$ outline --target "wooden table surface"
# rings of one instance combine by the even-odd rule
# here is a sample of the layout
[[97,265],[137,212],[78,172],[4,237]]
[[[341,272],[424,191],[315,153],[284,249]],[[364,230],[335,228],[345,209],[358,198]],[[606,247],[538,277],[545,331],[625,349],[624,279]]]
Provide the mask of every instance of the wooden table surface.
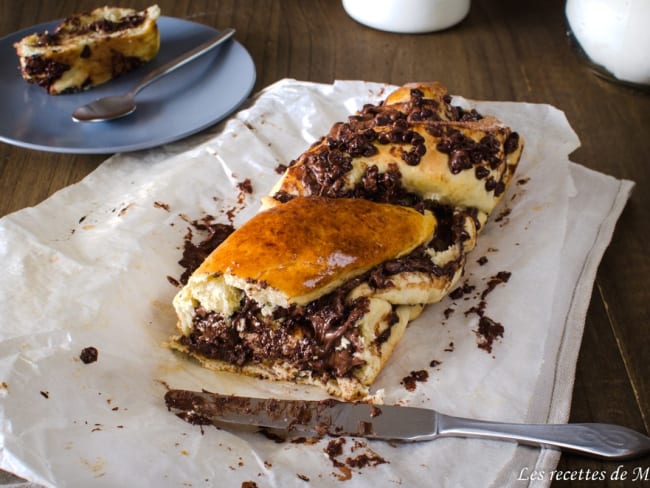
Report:
[[[329,83],[337,79],[359,79],[399,84],[410,81],[439,80],[448,86],[451,92],[475,99],[550,103],[564,111],[583,144],[571,157],[575,162],[615,177],[633,180],[637,185],[623,214],[597,274],[577,367],[570,421],[590,421],[622,424],[645,433],[650,429],[650,335],[647,330],[650,324],[650,253],[647,248],[650,236],[650,188],[650,95],[598,79],[581,64],[567,38],[563,1],[474,0],[468,17],[458,26],[442,32],[417,35],[390,34],[359,25],[346,15],[339,0],[158,0],[164,15],[187,19],[220,28],[231,26],[237,29],[237,38],[253,56],[257,71],[256,91],[284,77]],[[19,148],[0,142],[0,216],[37,204],[56,191],[78,181],[96,168],[108,156],[59,154]],[[91,9],[106,2],[74,1],[0,0],[0,37],[32,25]],[[650,457],[634,461],[609,463],[563,454],[558,469],[580,473],[573,476],[585,478],[588,469],[613,473],[620,464],[630,473],[642,471],[649,480]],[[135,0],[128,3],[116,0],[112,4],[145,8],[149,3]],[[576,480],[570,486],[595,486],[594,482]]]

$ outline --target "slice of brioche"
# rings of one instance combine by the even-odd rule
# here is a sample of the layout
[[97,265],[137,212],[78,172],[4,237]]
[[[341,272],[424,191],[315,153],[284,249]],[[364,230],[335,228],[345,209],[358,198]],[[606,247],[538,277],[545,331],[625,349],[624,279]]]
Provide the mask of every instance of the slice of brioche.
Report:
[[[430,212],[421,213],[409,208],[372,202],[360,199],[330,199],[319,197],[297,199],[259,213],[234,232],[216,249],[206,259],[192,275],[186,288],[192,293],[191,304],[198,302],[212,310],[230,313],[236,309],[241,292],[260,303],[275,306],[304,305],[332,291],[344,283],[385,261],[403,256],[431,239],[435,232],[436,220]],[[192,319],[186,313],[181,313],[182,330],[188,330]],[[176,301],[178,310],[190,311],[177,301],[188,298],[181,291]]]
[[57,26],[53,32],[35,33],[24,38],[14,44],[20,63],[22,77],[26,81],[43,87],[52,95],[79,92],[106,82],[151,60],[157,55],[160,43],[159,31],[156,22],[160,15],[160,8],[155,5],[139,12],[133,9],[104,6],[87,13],[77,14],[66,19]]
[[[422,213],[406,207],[376,203],[361,199],[329,199],[321,197],[299,198],[259,213],[229,236],[201,265],[174,299],[181,335],[172,339],[170,346],[193,356],[208,368],[279,380],[288,380],[319,386],[333,394],[350,400],[363,398],[402,335],[410,319],[420,313],[421,304],[406,305],[373,296],[366,282],[374,269],[386,262],[393,262],[428,244],[435,233],[436,219],[429,211]],[[354,293],[363,284],[363,292]]]

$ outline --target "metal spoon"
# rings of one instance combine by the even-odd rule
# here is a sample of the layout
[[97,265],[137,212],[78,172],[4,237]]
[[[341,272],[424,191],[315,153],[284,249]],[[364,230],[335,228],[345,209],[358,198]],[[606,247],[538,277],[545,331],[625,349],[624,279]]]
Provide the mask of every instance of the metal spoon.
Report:
[[72,112],[72,119],[77,122],[98,122],[111,120],[125,116],[136,110],[135,95],[145,87],[170,73],[180,67],[201,56],[227,40],[234,35],[235,29],[227,28],[211,39],[151,72],[128,92],[120,96],[108,96],[79,107]]

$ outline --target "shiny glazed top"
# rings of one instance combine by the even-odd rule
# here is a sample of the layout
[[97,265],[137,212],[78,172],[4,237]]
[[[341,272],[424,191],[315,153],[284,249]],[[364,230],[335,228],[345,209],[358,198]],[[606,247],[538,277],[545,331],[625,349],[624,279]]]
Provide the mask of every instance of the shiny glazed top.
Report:
[[232,234],[202,263],[197,272],[203,274],[230,274],[240,279],[275,288],[290,298],[302,295],[320,288],[333,289],[342,283],[365,272],[383,261],[405,255],[431,238],[436,227],[435,217],[429,212],[423,214],[406,207],[371,202],[363,199],[305,197],[295,199],[257,214]]

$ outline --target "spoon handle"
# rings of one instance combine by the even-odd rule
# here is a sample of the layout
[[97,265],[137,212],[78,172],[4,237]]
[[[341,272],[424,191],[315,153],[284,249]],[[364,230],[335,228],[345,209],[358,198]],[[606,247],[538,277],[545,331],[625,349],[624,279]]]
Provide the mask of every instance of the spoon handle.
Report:
[[174,71],[178,68],[190,62],[208,52],[224,42],[234,35],[235,29],[228,28],[223,30],[216,36],[203,43],[198,46],[152,71],[146,76],[136,85],[129,91],[128,95],[133,97],[141,90],[152,83]]
[[551,424],[512,424],[461,418],[440,414],[438,418],[438,436],[443,437],[453,436],[515,441],[523,444],[552,447],[584,455],[611,460],[620,459],[629,459],[650,453],[650,438],[631,429],[619,425],[593,423]]

